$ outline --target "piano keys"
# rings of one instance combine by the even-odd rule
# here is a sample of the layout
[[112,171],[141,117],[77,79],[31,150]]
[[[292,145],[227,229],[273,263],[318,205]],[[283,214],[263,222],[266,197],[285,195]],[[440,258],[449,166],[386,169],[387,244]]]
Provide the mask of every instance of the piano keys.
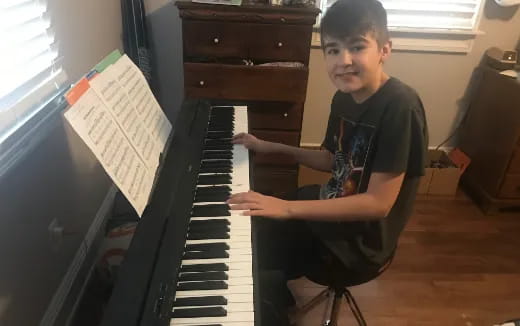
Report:
[[[251,236],[251,218],[243,215],[238,211],[230,211],[225,201],[231,193],[244,192],[249,190],[249,168],[248,151],[243,146],[230,144],[232,135],[247,131],[247,111],[245,107],[212,107],[209,120],[208,129],[204,144],[204,148],[192,212],[188,228],[186,244],[176,290],[176,298],[173,304],[172,319],[170,325],[207,325],[237,323],[241,325],[254,325],[254,311]],[[231,160],[227,159],[211,158],[211,153],[231,154]]]
[[124,261],[102,325],[260,325],[258,309],[259,302],[255,282],[255,234],[252,227],[252,219],[236,211],[231,211],[225,202],[230,194],[249,190],[249,153],[243,146],[231,144],[231,135],[248,131],[246,107],[210,107],[206,102],[186,102],[179,114],[174,136],[163,165],[149,205],[140,222]]

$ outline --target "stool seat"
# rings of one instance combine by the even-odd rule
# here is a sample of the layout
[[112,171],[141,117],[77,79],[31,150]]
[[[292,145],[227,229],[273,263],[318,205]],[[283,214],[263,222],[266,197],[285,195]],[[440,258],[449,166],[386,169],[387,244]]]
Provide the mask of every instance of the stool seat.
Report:
[[329,252],[324,253],[323,257],[323,264],[318,268],[314,268],[308,271],[305,275],[310,281],[328,287],[300,309],[291,314],[290,318],[293,324],[302,318],[305,313],[309,311],[318,304],[328,299],[329,303],[326,308],[330,310],[323,325],[337,325],[337,320],[339,312],[339,306],[342,298],[344,296],[355,318],[360,326],[367,326],[366,322],[354,298],[348,288],[366,283],[376,278],[384,272],[392,262],[395,251],[394,249],[391,256],[386,263],[380,266],[371,263],[363,264],[354,268],[348,268],[335,256]]

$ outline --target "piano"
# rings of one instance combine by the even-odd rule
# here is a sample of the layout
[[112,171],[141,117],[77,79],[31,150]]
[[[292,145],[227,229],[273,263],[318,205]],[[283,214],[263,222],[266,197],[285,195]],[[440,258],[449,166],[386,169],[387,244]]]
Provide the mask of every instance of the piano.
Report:
[[184,102],[177,119],[173,135],[161,164],[149,204],[144,213],[117,276],[117,280],[102,321],[102,326],[173,325],[260,325],[259,294],[256,279],[256,234],[252,232],[255,219],[230,210],[225,201],[230,193],[250,190],[250,173],[248,152],[243,146],[231,145],[231,135],[248,131],[246,107],[219,106],[211,107],[207,102],[199,100],[189,100]]

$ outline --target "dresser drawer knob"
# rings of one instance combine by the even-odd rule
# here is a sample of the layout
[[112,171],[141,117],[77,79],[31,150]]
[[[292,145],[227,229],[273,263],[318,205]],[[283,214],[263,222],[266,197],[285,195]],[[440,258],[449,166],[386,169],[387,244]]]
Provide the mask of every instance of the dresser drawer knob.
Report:
[[283,44],[282,42],[278,42],[277,45],[278,48],[280,48],[284,45]]
[[282,19],[280,19],[282,23],[285,23],[286,21],[287,20],[283,17],[280,18]]
[[199,83],[200,86],[204,86],[205,84],[205,83],[202,79]]
[[283,115],[285,118],[288,117],[288,113],[286,111]]
[[214,38],[213,41],[216,45],[217,44],[219,43],[219,39],[218,38]]

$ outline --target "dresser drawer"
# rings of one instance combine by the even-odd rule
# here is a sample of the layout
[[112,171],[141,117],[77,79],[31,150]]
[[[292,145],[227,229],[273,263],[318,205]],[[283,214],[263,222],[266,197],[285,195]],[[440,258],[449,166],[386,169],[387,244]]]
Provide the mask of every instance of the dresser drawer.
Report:
[[284,25],[256,24],[250,24],[249,29],[250,37],[248,37],[249,47],[249,59],[258,59],[264,61],[297,61],[307,64],[310,53],[309,49],[312,35],[312,26]]
[[275,167],[255,167],[254,171],[253,180],[254,184],[253,189],[256,191],[266,195],[281,197],[285,197],[295,192],[297,188],[298,174],[296,169],[287,169]]
[[299,103],[273,102],[264,102],[260,103],[253,103],[248,105],[248,115],[249,127],[252,129],[268,129],[291,130],[301,130],[303,105]]
[[183,21],[183,31],[184,57],[223,57],[248,58],[248,50],[247,43],[248,35],[243,31],[242,26],[232,23],[196,21]]
[[500,198],[520,198],[520,175],[506,175],[503,180],[502,185],[500,188],[499,195]]
[[[263,140],[280,143],[292,146],[298,147],[299,145],[300,136],[299,132],[279,131],[274,131],[260,130],[250,129],[250,132],[255,136]],[[291,157],[287,155],[279,154],[271,154],[255,153],[253,159],[254,165],[296,165],[296,161]]]
[[223,65],[218,64],[184,63],[184,74],[185,92],[187,97],[196,98],[244,100],[287,101],[299,102],[303,103],[305,100],[308,68],[289,68],[271,67]]
[[515,151],[514,149],[509,165],[507,174],[520,174],[520,149],[516,149]]

